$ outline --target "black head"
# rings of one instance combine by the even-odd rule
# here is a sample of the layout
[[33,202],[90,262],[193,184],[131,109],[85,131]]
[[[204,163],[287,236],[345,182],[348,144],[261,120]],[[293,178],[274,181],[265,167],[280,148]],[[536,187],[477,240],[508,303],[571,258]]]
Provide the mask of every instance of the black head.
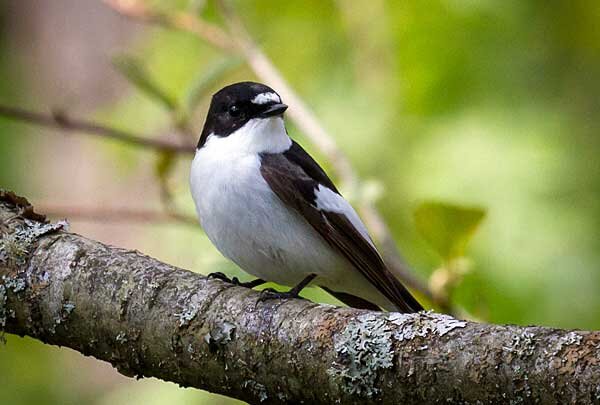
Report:
[[211,133],[220,137],[226,137],[243,126],[250,120],[256,118],[265,118],[282,114],[287,109],[287,105],[281,103],[279,95],[271,88],[263,84],[252,82],[240,82],[225,87],[213,95],[211,103],[200,139],[197,147],[201,148]]

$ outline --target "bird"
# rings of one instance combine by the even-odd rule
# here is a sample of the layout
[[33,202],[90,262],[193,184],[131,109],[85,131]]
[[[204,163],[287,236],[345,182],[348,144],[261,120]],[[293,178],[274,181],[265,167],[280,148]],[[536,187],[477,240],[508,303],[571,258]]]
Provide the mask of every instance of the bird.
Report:
[[296,142],[289,137],[284,122],[284,113],[288,107],[277,92],[265,84],[247,81],[228,85],[213,95],[191,166],[190,187],[200,224],[211,242],[224,256],[258,279],[245,283],[216,272],[210,275],[253,288],[268,281],[291,287],[290,291],[278,292],[271,289],[263,290],[261,298],[295,298],[308,284],[319,286],[348,306],[361,309],[414,313],[424,308],[388,269],[361,219],[317,162]]

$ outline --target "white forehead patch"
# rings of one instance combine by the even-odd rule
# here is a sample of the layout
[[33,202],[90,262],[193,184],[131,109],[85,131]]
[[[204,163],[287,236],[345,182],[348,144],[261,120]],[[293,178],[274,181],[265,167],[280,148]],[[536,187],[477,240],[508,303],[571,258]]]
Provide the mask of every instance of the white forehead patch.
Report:
[[280,97],[276,94],[272,92],[264,92],[266,93],[261,93],[254,97],[251,101],[252,103],[261,105],[264,104],[271,102],[281,103],[281,101]]

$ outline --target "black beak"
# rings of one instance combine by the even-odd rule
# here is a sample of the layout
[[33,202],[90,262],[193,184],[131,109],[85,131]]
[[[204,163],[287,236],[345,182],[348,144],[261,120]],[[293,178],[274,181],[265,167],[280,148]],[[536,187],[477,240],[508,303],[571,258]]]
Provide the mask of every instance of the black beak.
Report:
[[259,116],[261,118],[266,118],[274,116],[283,114],[283,112],[289,107],[285,104],[279,103],[275,104],[268,105],[266,110],[260,113]]

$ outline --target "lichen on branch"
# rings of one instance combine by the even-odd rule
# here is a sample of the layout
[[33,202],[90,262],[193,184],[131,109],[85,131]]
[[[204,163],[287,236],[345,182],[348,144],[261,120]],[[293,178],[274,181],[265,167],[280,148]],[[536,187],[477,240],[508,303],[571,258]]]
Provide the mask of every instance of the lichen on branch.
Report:
[[468,322],[432,312],[405,314],[374,312],[320,305],[302,299],[260,301],[258,293],[168,265],[137,252],[113,247],[68,232],[62,224],[49,224],[22,198],[0,190],[0,326],[5,332],[32,337],[49,344],[65,346],[110,363],[121,373],[139,378],[151,376],[257,403],[341,403],[348,404],[383,403],[600,403],[600,333]]

